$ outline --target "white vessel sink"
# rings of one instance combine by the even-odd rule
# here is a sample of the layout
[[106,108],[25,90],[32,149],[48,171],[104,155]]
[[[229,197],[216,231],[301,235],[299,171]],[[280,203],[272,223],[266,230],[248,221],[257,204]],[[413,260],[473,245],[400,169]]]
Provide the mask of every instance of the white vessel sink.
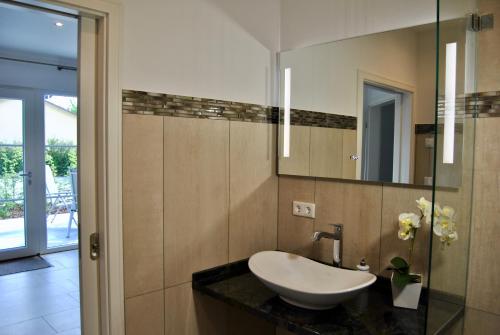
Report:
[[337,268],[319,263],[301,256],[277,251],[264,251],[254,254],[249,260],[249,268],[266,286],[279,295],[281,299],[289,303],[303,308],[321,310],[331,308],[343,301],[355,296],[362,290],[376,281],[376,276],[367,272],[355,271]]

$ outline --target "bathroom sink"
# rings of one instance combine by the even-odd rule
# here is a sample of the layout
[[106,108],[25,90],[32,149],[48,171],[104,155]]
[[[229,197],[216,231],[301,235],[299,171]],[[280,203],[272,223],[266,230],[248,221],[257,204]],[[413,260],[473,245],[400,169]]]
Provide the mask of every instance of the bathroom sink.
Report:
[[376,276],[367,272],[355,271],[337,268],[319,263],[304,257],[284,252],[274,251],[265,251],[254,254],[249,260],[249,267],[253,274],[270,289],[278,294],[282,300],[293,305],[309,309],[322,310],[331,308],[342,302],[355,296],[376,281]]

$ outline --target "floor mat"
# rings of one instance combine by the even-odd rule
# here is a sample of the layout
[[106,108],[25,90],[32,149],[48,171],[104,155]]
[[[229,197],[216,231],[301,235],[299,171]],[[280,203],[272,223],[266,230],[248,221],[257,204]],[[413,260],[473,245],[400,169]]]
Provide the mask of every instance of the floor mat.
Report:
[[0,262],[0,276],[29,271],[41,269],[53,266],[45,260],[39,256],[30,257]]

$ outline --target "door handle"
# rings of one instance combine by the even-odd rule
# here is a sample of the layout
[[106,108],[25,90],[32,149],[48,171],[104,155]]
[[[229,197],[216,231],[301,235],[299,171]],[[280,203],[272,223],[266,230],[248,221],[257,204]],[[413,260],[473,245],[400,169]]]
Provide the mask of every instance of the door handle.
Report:
[[32,176],[32,172],[30,171],[26,172],[24,172],[19,174],[20,177],[28,178],[28,185],[31,185],[32,181],[31,180]]

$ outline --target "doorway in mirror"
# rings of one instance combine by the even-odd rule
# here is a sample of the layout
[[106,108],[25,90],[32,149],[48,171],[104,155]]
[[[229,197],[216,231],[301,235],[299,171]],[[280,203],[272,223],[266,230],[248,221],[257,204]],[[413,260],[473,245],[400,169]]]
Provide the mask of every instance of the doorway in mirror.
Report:
[[410,162],[411,141],[412,115],[411,104],[404,102],[411,101],[411,93],[397,89],[365,82],[363,86],[363,126],[361,172],[363,180],[402,183],[408,183],[410,179]]

